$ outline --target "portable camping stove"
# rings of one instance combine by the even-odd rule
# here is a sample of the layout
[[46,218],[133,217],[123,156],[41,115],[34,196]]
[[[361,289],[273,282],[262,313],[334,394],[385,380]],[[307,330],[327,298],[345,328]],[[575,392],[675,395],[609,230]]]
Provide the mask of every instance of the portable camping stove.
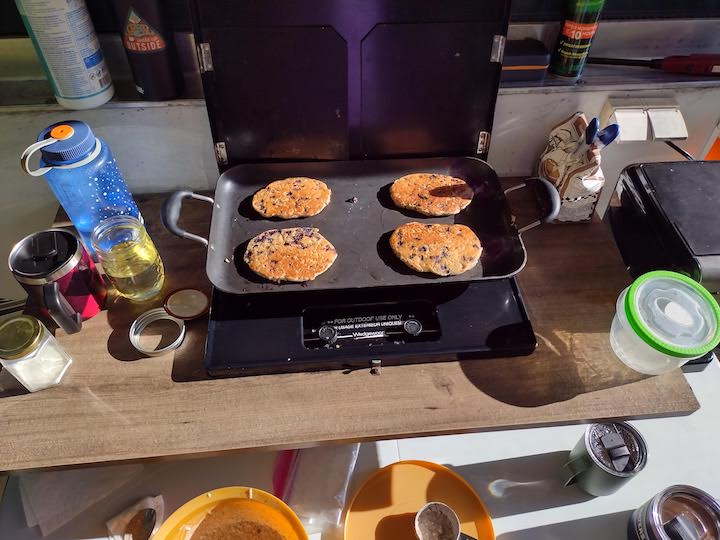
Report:
[[[442,3],[387,0],[381,3],[364,0],[324,0],[309,2],[276,0],[260,3],[240,3],[229,0],[192,0],[194,29],[216,154],[222,172],[243,164],[361,160],[447,156],[471,156],[484,160],[487,156],[509,13],[508,0],[478,3],[455,0]],[[247,289],[229,270],[229,281],[219,275],[232,256],[212,262],[217,253],[209,253],[207,271],[214,285],[205,358],[206,368],[213,377],[334,369],[379,368],[386,365],[531,354],[537,343],[513,274],[517,271],[465,280],[421,279],[395,282],[380,279],[372,286],[325,287],[321,278],[305,286],[267,284],[267,291],[248,282]],[[209,248],[218,250],[219,229],[228,229],[226,200],[218,205],[221,178],[216,194]],[[488,253],[503,253],[503,248],[482,242]],[[492,195],[506,205],[504,194]],[[189,237],[175,225],[173,232]]]

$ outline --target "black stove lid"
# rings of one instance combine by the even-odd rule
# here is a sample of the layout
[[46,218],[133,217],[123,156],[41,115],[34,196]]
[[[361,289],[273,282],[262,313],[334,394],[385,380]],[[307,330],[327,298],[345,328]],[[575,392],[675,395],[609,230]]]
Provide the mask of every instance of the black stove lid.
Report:
[[491,131],[510,4],[509,0],[335,0],[238,2],[234,0],[192,0],[195,37],[205,69],[203,81],[211,126],[218,154],[227,156],[221,170],[243,162],[359,159],[380,157],[474,155],[485,158],[488,147],[478,149],[481,133]]
[[681,162],[641,164],[643,176],[653,190],[656,201],[667,219],[676,229],[694,255],[699,256],[716,255],[720,254],[720,162],[685,161]]

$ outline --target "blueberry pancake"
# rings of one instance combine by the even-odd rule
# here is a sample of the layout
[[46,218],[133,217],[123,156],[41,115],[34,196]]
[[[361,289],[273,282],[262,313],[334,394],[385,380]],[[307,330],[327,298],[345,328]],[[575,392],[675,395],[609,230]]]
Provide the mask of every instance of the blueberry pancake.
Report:
[[456,224],[423,224],[414,222],[402,225],[395,229],[390,238],[390,245],[396,256],[410,268],[419,272],[430,272],[441,276],[458,275],[476,266],[482,252],[482,247],[479,239],[468,226]]
[[429,216],[444,216],[457,214],[469,205],[473,197],[473,189],[462,179],[440,174],[424,173],[416,173],[407,175],[395,180],[390,189],[390,194],[394,203],[399,207],[415,211],[421,214]]
[[321,235],[318,229],[310,227],[296,227],[298,228],[274,229],[265,231],[250,240],[244,255],[244,260],[251,270],[257,274],[272,281],[278,282],[282,281],[303,282],[312,280],[327,270],[334,262],[337,257],[337,253],[333,245]]
[[330,203],[331,191],[325,183],[319,180],[305,177],[293,177],[272,182],[254,194],[252,201],[252,206],[259,214],[265,217],[276,217],[286,219],[290,219],[314,216],[318,214]]

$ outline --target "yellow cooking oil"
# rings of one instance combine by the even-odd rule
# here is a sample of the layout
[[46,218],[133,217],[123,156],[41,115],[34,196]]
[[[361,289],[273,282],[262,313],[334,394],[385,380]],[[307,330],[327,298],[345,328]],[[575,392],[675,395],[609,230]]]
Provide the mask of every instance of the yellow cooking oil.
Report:
[[157,250],[148,236],[142,242],[130,241],[115,244],[102,259],[103,269],[120,295],[135,301],[144,301],[157,295],[162,289],[164,282],[164,266]]

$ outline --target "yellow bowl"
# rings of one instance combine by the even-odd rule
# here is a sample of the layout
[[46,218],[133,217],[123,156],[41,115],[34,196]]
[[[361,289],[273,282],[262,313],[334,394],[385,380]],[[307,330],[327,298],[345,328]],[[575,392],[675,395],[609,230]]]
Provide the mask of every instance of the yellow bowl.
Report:
[[462,478],[450,469],[435,463],[420,461],[401,461],[380,469],[370,476],[360,488],[348,508],[345,520],[344,540],[415,540],[414,519],[417,511],[429,502],[442,502],[451,507],[458,515],[463,533],[479,540],[496,540],[490,516],[484,504],[473,488]]
[[210,491],[191,500],[186,503],[169,516],[154,536],[152,540],[190,540],[195,530],[202,520],[221,502],[237,500],[251,501],[262,520],[270,523],[290,540],[309,540],[302,524],[296,515],[283,501],[260,489],[247,487],[227,487]]

